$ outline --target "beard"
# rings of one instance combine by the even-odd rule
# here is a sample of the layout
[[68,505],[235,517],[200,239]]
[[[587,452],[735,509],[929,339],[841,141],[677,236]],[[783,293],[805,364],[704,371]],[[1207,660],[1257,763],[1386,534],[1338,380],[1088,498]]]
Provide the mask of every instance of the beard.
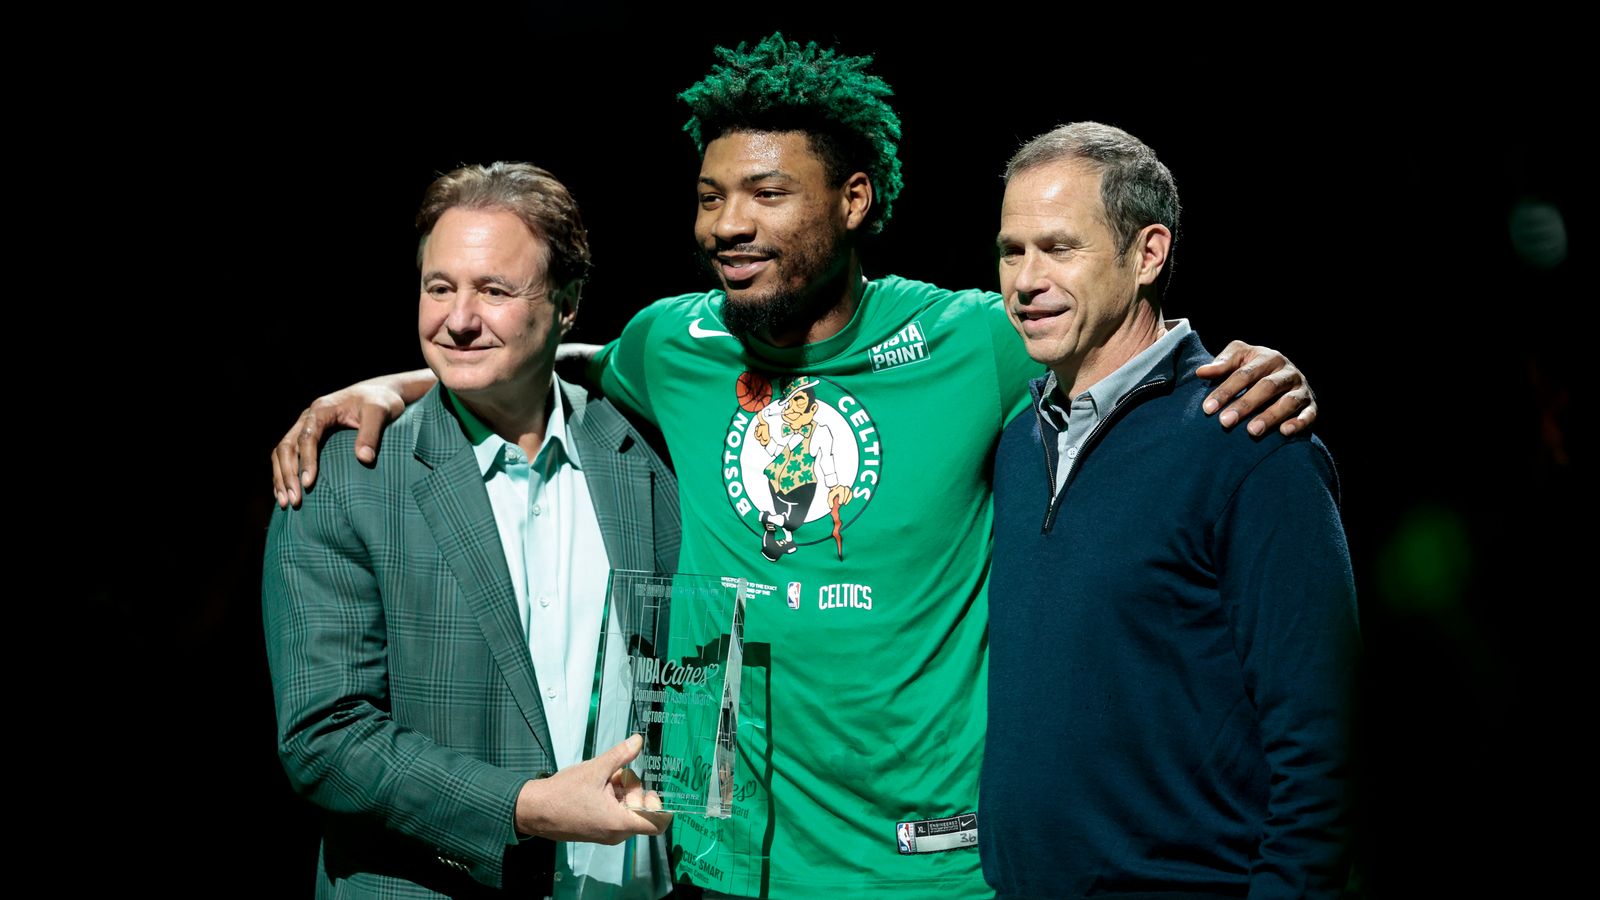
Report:
[[826,312],[827,303],[818,301],[824,295],[820,292],[807,293],[779,288],[761,297],[747,297],[736,300],[730,295],[725,299],[722,312],[725,327],[742,342],[748,345],[752,338],[764,336],[770,337],[800,330]]
[[761,291],[744,291],[737,297],[727,291],[722,310],[723,325],[747,347],[753,339],[765,339],[805,331],[839,302],[838,291],[832,288],[847,266],[847,238],[842,234],[816,234],[786,250],[755,244],[719,246],[702,252],[701,259],[726,291],[727,285],[715,260],[716,252],[758,253],[770,257],[772,271],[766,273],[769,284]]

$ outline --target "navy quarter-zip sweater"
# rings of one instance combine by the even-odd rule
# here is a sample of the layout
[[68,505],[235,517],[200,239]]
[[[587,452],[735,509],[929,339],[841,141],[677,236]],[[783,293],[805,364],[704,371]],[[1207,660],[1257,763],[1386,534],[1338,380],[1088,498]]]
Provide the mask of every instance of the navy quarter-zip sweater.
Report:
[[995,461],[995,540],[990,595],[989,726],[982,772],[980,844],[986,878],[1002,897],[1158,896],[1332,897],[1343,886],[1349,690],[1359,641],[1352,571],[1339,513],[1334,465],[1321,441],[1306,435],[1252,439],[1241,428],[1227,433],[1200,410],[1209,386],[1192,372],[1212,357],[1191,333],[1128,394],[1087,438],[1056,506],[1049,473],[1055,470],[1056,432],[1035,413],[1020,414],[1003,433]]

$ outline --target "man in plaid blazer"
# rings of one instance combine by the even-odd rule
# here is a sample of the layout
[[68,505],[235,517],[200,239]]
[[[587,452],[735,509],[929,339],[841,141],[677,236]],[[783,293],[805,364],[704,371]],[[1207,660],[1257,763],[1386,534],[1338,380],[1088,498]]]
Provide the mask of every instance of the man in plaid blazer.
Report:
[[[333,439],[341,445],[299,510],[277,510],[269,530],[263,591],[267,646],[277,704],[280,754],[293,786],[327,812],[316,894],[336,897],[543,896],[551,892],[555,840],[608,843],[665,830],[665,816],[629,810],[647,801],[624,766],[638,751],[636,738],[559,771],[527,632],[497,516],[468,428],[478,422],[534,460],[558,404],[611,568],[671,572],[677,563],[679,516],[674,475],[610,404],[552,379],[553,350],[572,321],[589,254],[576,208],[560,183],[533,166],[498,164],[455,171],[435,182],[418,218],[424,233],[419,328],[425,356],[442,383],[396,422],[370,468],[354,461],[352,432]],[[534,197],[519,209],[500,194]]]

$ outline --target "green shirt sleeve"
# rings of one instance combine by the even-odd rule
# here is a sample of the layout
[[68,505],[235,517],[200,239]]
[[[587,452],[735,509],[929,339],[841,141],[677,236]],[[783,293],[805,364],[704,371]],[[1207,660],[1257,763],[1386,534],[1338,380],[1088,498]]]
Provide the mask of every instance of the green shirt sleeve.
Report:
[[1002,424],[1009,423],[1013,417],[1027,408],[1030,396],[1028,386],[1030,381],[1044,374],[1044,366],[1028,357],[1022,340],[1012,325],[1001,297],[991,293],[988,298],[993,300],[988,307],[988,319],[992,340],[1001,407],[1000,416]]
[[635,315],[624,329],[620,337],[604,346],[590,362],[588,372],[590,382],[599,386],[603,394],[625,412],[656,425],[657,420],[649,395],[646,363],[650,345],[650,333],[661,315],[667,301],[662,299],[648,306]]

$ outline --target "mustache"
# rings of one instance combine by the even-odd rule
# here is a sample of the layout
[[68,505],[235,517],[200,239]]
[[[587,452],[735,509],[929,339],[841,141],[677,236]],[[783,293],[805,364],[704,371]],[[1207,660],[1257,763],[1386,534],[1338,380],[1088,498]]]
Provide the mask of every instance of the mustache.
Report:
[[774,259],[782,255],[776,247],[751,243],[735,244],[724,244],[719,242],[712,246],[702,248],[707,256],[714,257],[720,254],[756,255],[769,257]]

